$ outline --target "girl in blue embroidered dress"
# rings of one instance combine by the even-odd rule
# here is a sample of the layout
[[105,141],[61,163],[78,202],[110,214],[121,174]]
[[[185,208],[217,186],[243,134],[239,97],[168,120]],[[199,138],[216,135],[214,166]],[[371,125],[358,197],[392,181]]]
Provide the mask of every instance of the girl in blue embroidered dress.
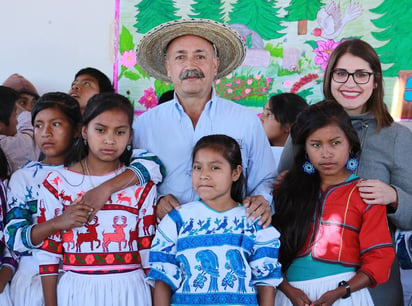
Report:
[[154,287],[154,305],[176,305],[191,304],[226,305],[274,305],[275,287],[281,282],[280,266],[277,260],[279,245],[279,233],[271,226],[264,229],[255,221],[249,220],[246,216],[246,209],[241,206],[244,177],[243,178],[241,155],[239,145],[233,138],[223,135],[209,135],[200,139],[195,146],[192,157],[192,185],[201,199],[184,205],[178,210],[172,210],[160,223],[151,248],[150,259],[151,268],[148,275],[148,280]]

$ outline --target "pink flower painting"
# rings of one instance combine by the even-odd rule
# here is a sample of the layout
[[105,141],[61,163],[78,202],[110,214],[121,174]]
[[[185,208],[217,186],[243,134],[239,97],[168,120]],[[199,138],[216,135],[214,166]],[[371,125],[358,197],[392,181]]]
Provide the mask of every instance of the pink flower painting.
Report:
[[335,42],[334,40],[330,39],[326,42],[321,40],[317,41],[317,43],[318,47],[313,50],[316,54],[315,60],[315,64],[316,64],[320,65],[323,71],[325,71],[327,66],[330,55],[335,48],[339,45],[339,42]]
[[135,66],[137,62],[136,53],[134,50],[128,50],[130,51],[126,51],[121,55],[120,60],[121,65],[127,68],[130,68]]
[[158,99],[153,88],[151,87],[145,90],[144,91],[144,95],[139,99],[138,103],[146,107],[146,109],[149,109],[155,107],[158,103]]

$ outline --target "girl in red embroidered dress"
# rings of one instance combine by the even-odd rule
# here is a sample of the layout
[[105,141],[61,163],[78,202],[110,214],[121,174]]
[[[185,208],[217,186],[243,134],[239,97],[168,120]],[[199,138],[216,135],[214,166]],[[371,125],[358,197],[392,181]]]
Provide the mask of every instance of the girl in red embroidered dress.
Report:
[[[65,232],[56,233],[48,238],[36,255],[39,260],[46,306],[55,305],[151,305],[151,295],[149,287],[145,283],[143,269],[148,268],[148,253],[155,230],[154,208],[156,195],[156,186],[150,181],[146,185],[129,187],[112,194],[109,200],[97,214],[84,225]],[[84,113],[83,124],[79,146],[79,161],[72,166],[51,172],[43,183],[42,190],[44,194],[45,214],[46,220],[60,214],[67,207],[79,196],[125,170],[124,164],[130,159],[131,128],[133,117],[133,108],[128,99],[118,94],[107,93],[97,95],[90,99]],[[57,283],[58,268],[61,262],[64,273]]]
[[299,114],[291,132],[294,149],[294,164],[275,193],[274,199],[276,212],[273,218],[273,224],[281,233],[280,260],[284,274],[284,280],[279,287],[276,297],[276,305],[354,305],[374,305],[366,287],[373,287],[388,280],[391,266],[394,258],[394,252],[386,218],[386,210],[385,206],[367,204],[362,200],[358,188],[360,178],[353,174],[356,169],[360,148],[360,142],[347,114],[336,101],[323,101],[310,106]]

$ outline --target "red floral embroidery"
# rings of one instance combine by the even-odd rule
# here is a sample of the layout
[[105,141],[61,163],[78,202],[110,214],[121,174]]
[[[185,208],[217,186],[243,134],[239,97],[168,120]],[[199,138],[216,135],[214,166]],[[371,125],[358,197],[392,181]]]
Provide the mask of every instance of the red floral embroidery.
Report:
[[105,259],[106,259],[106,263],[111,264],[115,261],[115,256],[114,258],[113,254],[108,254]]
[[91,265],[93,264],[95,260],[94,255],[89,254],[89,255],[86,256],[85,261],[87,265]]
[[131,254],[129,253],[127,253],[124,257],[125,264],[126,262],[127,264],[131,262],[132,260],[133,259]]
[[69,256],[69,262],[70,264],[74,264],[76,261],[76,256],[72,254]]

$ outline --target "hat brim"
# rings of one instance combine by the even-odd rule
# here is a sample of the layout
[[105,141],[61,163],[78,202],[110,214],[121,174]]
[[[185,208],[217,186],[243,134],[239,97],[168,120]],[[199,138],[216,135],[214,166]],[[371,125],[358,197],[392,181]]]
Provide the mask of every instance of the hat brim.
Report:
[[162,24],[154,28],[144,35],[137,47],[137,62],[144,71],[151,76],[161,81],[170,82],[165,65],[165,59],[166,49],[173,39],[186,35],[193,35],[198,36],[207,40],[214,44],[217,50],[219,61],[218,72],[214,79],[218,79],[227,75],[243,63],[246,52],[245,45],[239,33],[227,25],[208,19],[200,19],[195,18],[191,19],[184,19],[176,20]]

